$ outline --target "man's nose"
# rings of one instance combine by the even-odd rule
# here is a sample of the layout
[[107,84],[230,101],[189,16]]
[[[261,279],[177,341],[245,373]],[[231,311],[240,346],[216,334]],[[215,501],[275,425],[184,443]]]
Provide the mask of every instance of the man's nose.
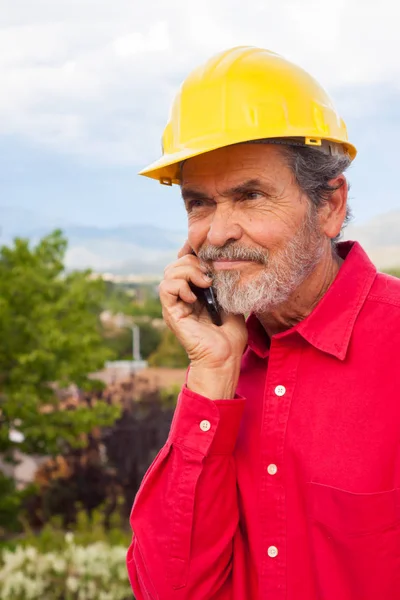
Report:
[[221,247],[225,245],[228,241],[241,239],[242,233],[242,229],[235,216],[233,209],[221,208],[218,207],[215,211],[207,236],[207,242],[211,245]]

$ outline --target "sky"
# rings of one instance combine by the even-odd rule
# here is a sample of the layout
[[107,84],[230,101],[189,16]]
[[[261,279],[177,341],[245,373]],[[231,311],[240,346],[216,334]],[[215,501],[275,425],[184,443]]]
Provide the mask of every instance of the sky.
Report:
[[143,2],[135,0],[0,0],[0,206],[22,208],[53,217],[60,225],[81,224],[105,227],[126,224],[151,224],[168,229],[183,230],[187,223],[178,187],[169,188],[137,175],[140,169],[159,157],[161,136],[175,92],[188,73],[216,52],[238,45],[260,46],[278,52],[307,70],[328,89],[347,124],[350,139],[360,151],[349,173],[351,188],[350,199],[357,222],[364,222],[379,214],[400,208],[397,186],[400,128],[400,42],[398,32],[400,5],[392,0],[334,0],[239,0],[150,0]]

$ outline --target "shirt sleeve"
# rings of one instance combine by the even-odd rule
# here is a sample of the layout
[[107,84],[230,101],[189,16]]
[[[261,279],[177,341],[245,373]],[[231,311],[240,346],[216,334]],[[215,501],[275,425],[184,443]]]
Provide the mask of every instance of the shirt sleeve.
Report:
[[190,599],[231,600],[231,595],[233,540],[237,534],[239,518],[238,513],[235,464],[233,454],[245,402],[244,398],[236,397],[232,400],[210,400],[193,392],[184,386],[178,400],[168,440],[146,473],[134,503],[130,520],[133,533],[133,540],[128,552],[127,561],[129,577],[137,600]]

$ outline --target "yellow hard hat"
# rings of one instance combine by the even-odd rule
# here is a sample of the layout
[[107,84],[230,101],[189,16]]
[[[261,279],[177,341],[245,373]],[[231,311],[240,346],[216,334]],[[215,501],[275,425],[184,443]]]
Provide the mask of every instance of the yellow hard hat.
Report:
[[139,173],[165,184],[180,183],[180,164],[190,158],[223,147],[239,143],[267,139],[317,147],[330,151],[339,146],[352,160],[356,154],[356,149],[348,140],[346,125],[339,116],[330,98],[323,88],[304,70],[271,51],[252,47],[237,47],[218,54],[193,71],[184,82],[173,103],[170,119],[165,128],[162,141],[163,156]]

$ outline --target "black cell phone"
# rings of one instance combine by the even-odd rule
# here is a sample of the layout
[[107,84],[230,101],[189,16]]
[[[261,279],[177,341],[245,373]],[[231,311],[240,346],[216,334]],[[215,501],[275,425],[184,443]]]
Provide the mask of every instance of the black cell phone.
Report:
[[[213,323],[218,326],[222,326],[222,321],[220,313],[220,308],[217,299],[216,292],[212,286],[208,288],[202,288],[197,286],[191,282],[189,282],[189,286],[198,299],[206,308],[210,316]],[[196,256],[193,250],[192,254]]]

